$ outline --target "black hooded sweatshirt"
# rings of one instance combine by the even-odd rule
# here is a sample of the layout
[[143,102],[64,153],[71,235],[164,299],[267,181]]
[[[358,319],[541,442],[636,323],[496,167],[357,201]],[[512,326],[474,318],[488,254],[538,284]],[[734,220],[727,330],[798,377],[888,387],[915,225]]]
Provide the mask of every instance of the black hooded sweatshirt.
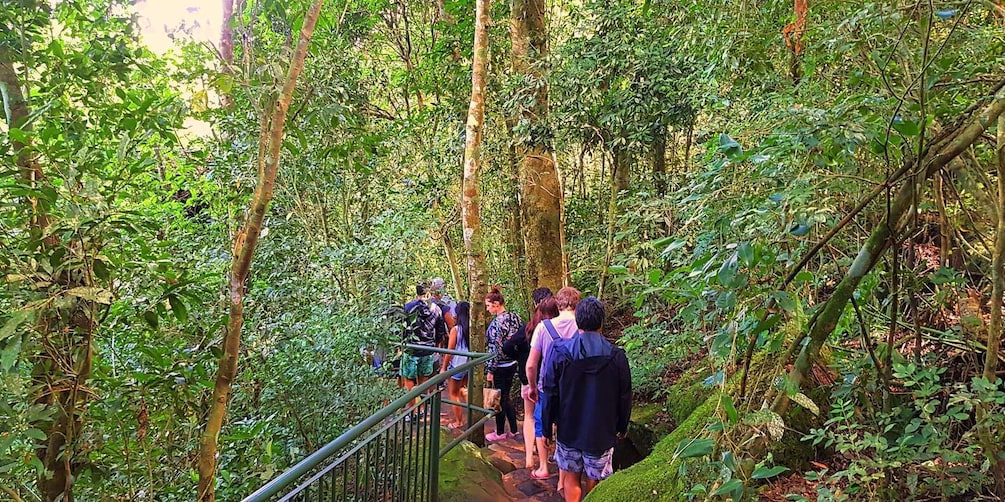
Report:
[[550,346],[548,359],[550,368],[544,382],[544,391],[547,395],[544,401],[544,436],[551,439],[551,424],[556,424],[558,429],[558,441],[568,448],[573,448],[597,457],[614,446],[617,440],[617,434],[626,432],[630,416],[632,395],[630,368],[624,351],[613,346],[597,332],[583,332],[571,338],[557,341]]

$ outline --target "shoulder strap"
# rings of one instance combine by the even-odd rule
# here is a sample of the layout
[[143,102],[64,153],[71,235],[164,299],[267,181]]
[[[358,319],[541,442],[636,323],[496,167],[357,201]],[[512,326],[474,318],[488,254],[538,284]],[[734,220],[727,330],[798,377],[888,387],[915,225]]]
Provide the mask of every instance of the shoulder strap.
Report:
[[553,342],[559,340],[560,336],[557,332],[550,319],[544,319],[543,323],[546,329],[549,333]]

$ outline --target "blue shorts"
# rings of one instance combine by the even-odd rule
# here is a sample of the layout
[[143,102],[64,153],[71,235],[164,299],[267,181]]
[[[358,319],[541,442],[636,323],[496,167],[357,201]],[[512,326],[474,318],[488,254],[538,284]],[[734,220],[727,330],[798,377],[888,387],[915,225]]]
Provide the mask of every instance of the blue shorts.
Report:
[[607,450],[599,456],[595,456],[576,449],[566,447],[561,442],[557,442],[555,454],[555,459],[559,469],[569,472],[580,473],[585,472],[587,477],[592,480],[600,481],[608,477],[613,473],[612,462],[613,447]]
[[544,405],[545,393],[538,391],[538,400],[535,405],[533,413],[535,436],[536,438],[540,438],[544,437],[543,430],[543,422],[542,413]]

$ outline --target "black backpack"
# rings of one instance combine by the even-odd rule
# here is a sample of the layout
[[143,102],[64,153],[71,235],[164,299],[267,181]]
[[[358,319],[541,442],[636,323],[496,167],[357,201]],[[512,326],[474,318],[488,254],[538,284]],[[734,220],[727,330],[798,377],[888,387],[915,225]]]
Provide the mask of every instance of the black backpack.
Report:
[[515,335],[511,337],[503,343],[502,348],[503,354],[511,359],[519,361],[523,360],[529,354],[530,348],[527,337],[526,328],[527,326],[524,322]]
[[405,343],[422,344],[428,344],[433,341],[424,336],[423,329],[426,320],[433,315],[432,311],[424,301],[420,301],[410,310],[405,312],[406,316],[406,326],[403,333],[403,339]]

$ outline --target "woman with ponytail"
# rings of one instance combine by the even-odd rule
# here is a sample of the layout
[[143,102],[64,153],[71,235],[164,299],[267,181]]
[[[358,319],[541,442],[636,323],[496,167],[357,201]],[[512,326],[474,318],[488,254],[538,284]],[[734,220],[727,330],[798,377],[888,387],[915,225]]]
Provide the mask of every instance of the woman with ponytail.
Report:
[[[502,346],[519,331],[523,323],[517,314],[507,311],[505,307],[505,300],[498,286],[494,286],[485,299],[485,306],[488,312],[495,317],[488,326],[486,333],[486,338],[489,351],[497,356],[486,363],[486,382],[501,391],[501,413],[496,415],[496,432],[485,435],[487,441],[496,441],[516,436],[518,432],[517,426],[516,413],[510,398],[510,392],[514,376],[518,368],[518,362],[505,354]],[[506,432],[505,427],[507,420],[510,426],[510,433]]]
[[[470,302],[458,302],[454,308],[455,316],[455,323],[449,333],[447,349],[467,352],[469,350],[468,337],[470,322]],[[467,372],[462,372],[451,376],[447,381],[447,389],[450,400],[457,402],[462,402],[462,390],[467,384]],[[446,372],[467,362],[467,356],[459,356],[445,353],[441,372]],[[450,407],[450,412],[452,419],[448,426],[453,427],[461,427],[464,423],[463,415],[461,407],[455,405]]]

